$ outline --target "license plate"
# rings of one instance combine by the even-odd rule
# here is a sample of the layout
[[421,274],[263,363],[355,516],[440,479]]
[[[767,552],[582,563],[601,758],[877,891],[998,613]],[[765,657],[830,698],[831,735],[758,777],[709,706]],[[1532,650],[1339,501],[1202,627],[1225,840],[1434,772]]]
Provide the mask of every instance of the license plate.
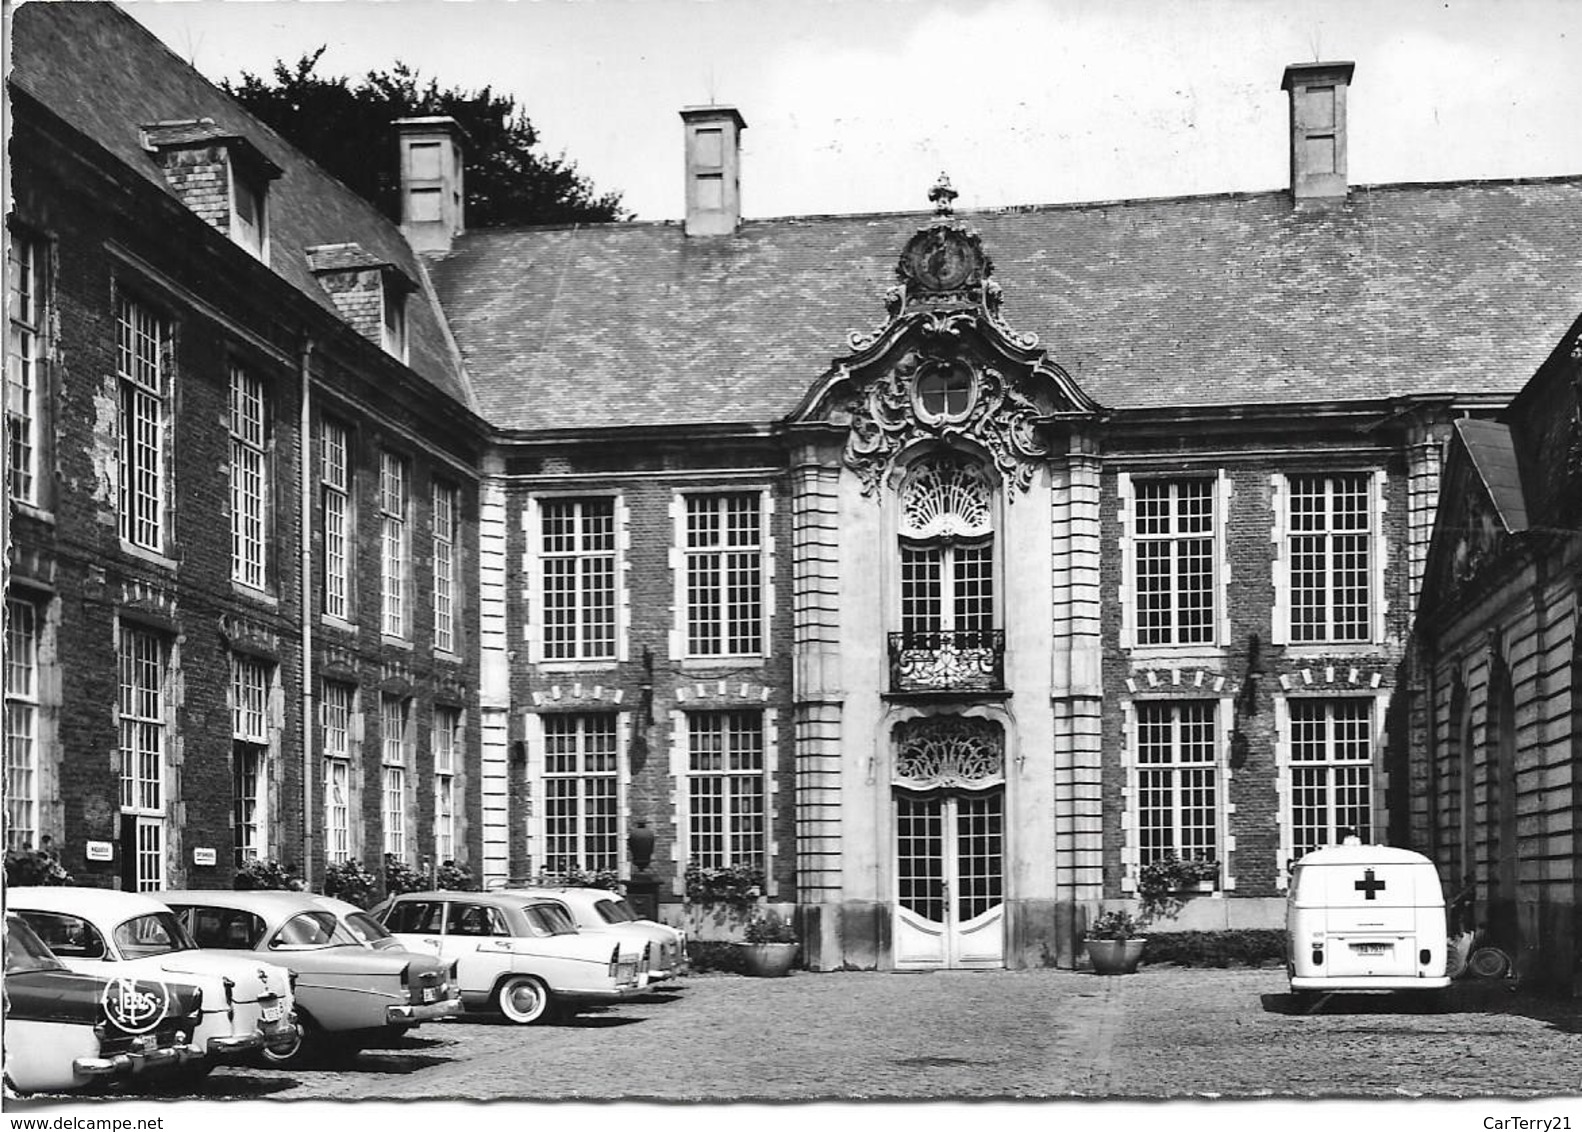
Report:
[[425,987],[422,991],[422,1001],[426,1004],[430,1004],[438,1001],[439,994],[438,988],[432,987]]
[[283,1007],[277,1003],[273,1005],[265,1005],[262,1007],[261,1014],[262,1021],[266,1023],[273,1023],[279,1021],[283,1015]]
[[1386,943],[1353,943],[1350,948],[1359,955],[1381,955],[1388,954],[1392,949],[1393,945]]

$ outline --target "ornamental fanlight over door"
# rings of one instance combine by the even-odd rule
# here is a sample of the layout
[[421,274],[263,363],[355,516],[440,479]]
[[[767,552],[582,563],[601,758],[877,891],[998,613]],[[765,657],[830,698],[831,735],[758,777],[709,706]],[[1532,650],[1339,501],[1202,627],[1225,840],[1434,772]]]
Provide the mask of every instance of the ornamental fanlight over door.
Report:
[[894,928],[895,966],[908,969],[998,967],[1004,966],[1004,732],[994,721],[959,716],[936,716],[907,721],[896,727],[894,769],[896,910]]

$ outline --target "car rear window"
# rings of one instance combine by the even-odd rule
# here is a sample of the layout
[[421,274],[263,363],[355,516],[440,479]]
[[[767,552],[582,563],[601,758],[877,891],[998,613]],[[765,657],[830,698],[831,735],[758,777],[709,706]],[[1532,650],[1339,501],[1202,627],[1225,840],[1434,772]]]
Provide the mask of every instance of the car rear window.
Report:
[[595,910],[605,923],[626,923],[635,922],[638,918],[624,900],[616,899],[601,899],[595,902]]
[[181,928],[173,912],[158,912],[131,918],[113,930],[113,940],[124,958],[131,959],[160,955],[188,949],[194,946]]
[[301,912],[290,918],[276,931],[269,944],[270,948],[293,947],[319,947],[357,944],[356,939],[340,926],[334,914],[327,911]]
[[372,944],[382,940],[392,938],[391,932],[371,916],[363,912],[346,913],[343,919],[345,927],[363,943]]
[[20,913],[42,943],[58,957],[77,958],[95,960],[105,958],[106,946],[101,935],[93,925],[79,917],[64,913],[27,910]]
[[523,913],[533,934],[544,936],[570,934],[576,934],[577,930],[569,915],[561,907],[551,904],[529,904],[523,906]]
[[218,907],[190,906],[189,911],[190,935],[198,946],[204,948],[235,949],[249,950],[257,947],[261,941],[266,925],[261,917],[243,910]]
[[8,975],[37,971],[58,970],[64,969],[62,964],[39,939],[26,922],[16,916],[7,916],[5,923],[4,956],[4,972]]

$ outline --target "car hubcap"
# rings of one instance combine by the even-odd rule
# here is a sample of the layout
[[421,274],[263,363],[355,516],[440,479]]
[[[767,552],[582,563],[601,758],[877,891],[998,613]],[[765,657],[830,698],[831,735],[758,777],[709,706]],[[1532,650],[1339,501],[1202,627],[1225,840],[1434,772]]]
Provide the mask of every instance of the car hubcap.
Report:
[[539,1004],[539,996],[535,988],[529,985],[520,985],[513,988],[510,996],[513,1009],[519,1013],[525,1015],[534,1013]]

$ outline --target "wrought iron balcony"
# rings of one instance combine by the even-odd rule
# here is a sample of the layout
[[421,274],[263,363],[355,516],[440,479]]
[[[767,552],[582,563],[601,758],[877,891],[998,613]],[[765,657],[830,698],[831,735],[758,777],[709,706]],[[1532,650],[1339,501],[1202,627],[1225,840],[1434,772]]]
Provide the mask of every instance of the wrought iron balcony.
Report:
[[999,692],[1004,690],[1004,632],[999,630],[893,632],[889,634],[890,691],[894,693]]

